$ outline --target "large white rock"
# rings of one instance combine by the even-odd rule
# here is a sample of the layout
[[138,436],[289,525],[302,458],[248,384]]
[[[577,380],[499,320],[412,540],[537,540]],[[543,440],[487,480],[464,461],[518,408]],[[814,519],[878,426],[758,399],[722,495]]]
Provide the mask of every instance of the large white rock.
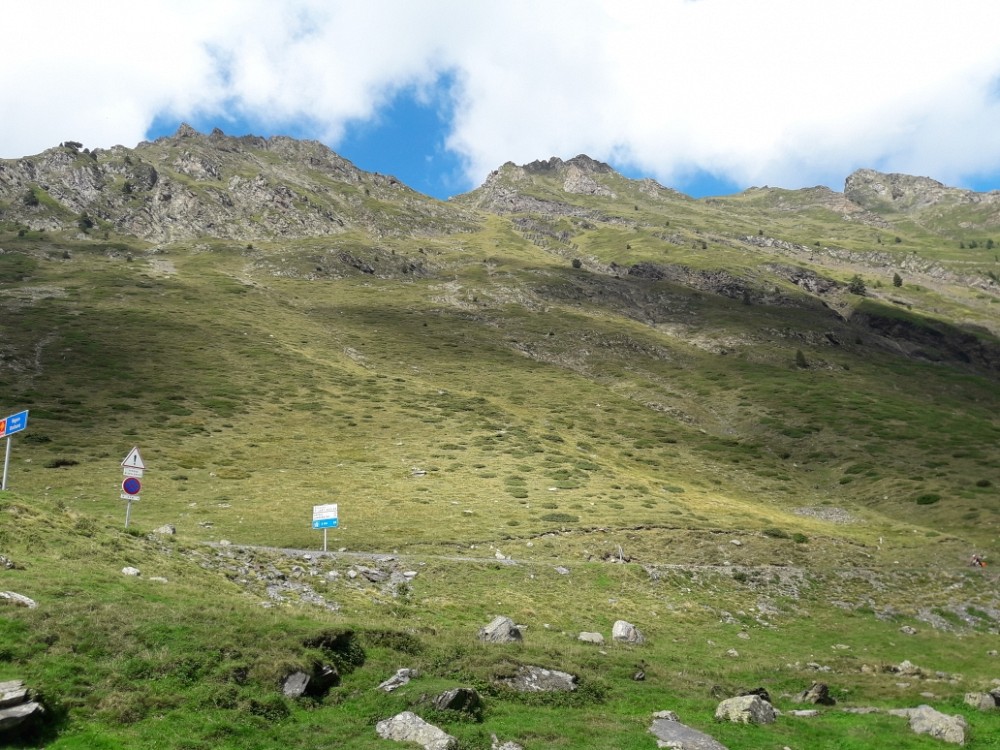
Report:
[[0,600],[5,600],[15,605],[22,606],[32,609],[36,608],[37,604],[35,601],[28,597],[18,593],[10,591],[0,591]]
[[926,734],[937,739],[950,743],[964,745],[967,723],[962,715],[948,715],[940,712],[928,705],[921,705],[916,708],[891,710],[887,713],[892,715],[908,717],[910,729],[919,734]]
[[680,722],[676,714],[672,711],[660,711],[653,714],[653,721],[648,731],[657,738],[657,747],[662,748],[670,748],[678,750],[727,750],[727,748],[709,735],[687,726]]
[[427,750],[450,750],[456,745],[456,739],[439,728],[428,723],[412,712],[406,711],[389,719],[376,723],[376,732],[381,738],[395,741],[416,743],[422,746]]
[[503,616],[498,616],[487,625],[479,630],[478,637],[481,641],[497,643],[505,643],[518,642],[522,640],[522,634],[516,625],[510,618]]
[[769,724],[775,722],[775,712],[772,705],[757,695],[746,695],[732,698],[722,701],[717,707],[715,714],[716,720],[738,723]]
[[612,637],[614,641],[636,644],[640,644],[644,643],[645,639],[642,633],[632,624],[623,620],[619,620],[614,623],[612,630]]

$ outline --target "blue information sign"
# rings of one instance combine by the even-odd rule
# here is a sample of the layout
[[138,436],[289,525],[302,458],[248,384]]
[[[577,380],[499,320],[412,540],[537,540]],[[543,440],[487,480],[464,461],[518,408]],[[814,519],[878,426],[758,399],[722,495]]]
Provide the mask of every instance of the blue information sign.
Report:
[[338,527],[338,518],[327,518],[325,519],[321,519],[313,520],[312,525],[312,529],[334,528]]
[[24,411],[14,414],[0,420],[0,438],[8,436],[25,429],[27,425],[28,417],[28,409]]

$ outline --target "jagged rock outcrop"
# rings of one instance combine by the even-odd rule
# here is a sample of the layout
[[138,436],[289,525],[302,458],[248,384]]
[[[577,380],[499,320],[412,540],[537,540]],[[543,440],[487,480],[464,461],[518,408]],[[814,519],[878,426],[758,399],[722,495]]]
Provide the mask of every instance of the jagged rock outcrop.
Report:
[[[71,141],[37,155],[0,161],[0,217],[32,228],[50,230],[79,228],[94,235],[108,230],[158,242],[209,236],[238,240],[338,235],[350,229],[361,229],[376,236],[447,233],[469,229],[475,221],[464,209],[415,193],[393,177],[364,172],[322,144],[280,136],[265,138],[253,136],[229,137],[217,129],[207,136],[183,124],[174,135],[139,144],[133,149],[122,146],[91,150]],[[405,209],[406,221],[399,219],[399,208]]]
[[571,216],[609,219],[594,209],[589,209],[575,203],[574,195],[594,196],[612,201],[621,197],[618,190],[633,191],[646,199],[659,200],[691,200],[677,191],[664,187],[652,179],[634,180],[623,177],[607,164],[582,154],[567,160],[553,157],[523,165],[508,162],[491,172],[480,187],[457,198],[458,202],[501,214],[522,213],[528,212],[550,216]]
[[966,209],[961,222],[966,226],[1000,226],[1000,190],[983,193],[960,188],[949,187],[931,178],[895,173],[884,173],[869,169],[859,169],[845,179],[844,195],[852,201],[873,212],[932,213],[939,216],[946,215],[953,209],[960,208]]

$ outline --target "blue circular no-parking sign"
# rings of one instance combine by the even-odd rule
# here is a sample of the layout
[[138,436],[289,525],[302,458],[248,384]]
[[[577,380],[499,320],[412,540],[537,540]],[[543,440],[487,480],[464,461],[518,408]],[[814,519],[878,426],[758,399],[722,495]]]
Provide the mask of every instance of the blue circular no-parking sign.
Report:
[[141,483],[138,478],[132,477],[127,477],[122,483],[122,491],[128,495],[138,495],[141,489]]

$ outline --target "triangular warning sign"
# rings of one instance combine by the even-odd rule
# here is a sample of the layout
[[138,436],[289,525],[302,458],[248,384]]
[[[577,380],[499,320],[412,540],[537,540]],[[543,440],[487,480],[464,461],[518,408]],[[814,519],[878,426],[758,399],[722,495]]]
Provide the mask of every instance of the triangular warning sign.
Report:
[[142,469],[146,469],[137,447],[133,447],[130,452],[123,461],[121,465],[124,467],[128,467]]

